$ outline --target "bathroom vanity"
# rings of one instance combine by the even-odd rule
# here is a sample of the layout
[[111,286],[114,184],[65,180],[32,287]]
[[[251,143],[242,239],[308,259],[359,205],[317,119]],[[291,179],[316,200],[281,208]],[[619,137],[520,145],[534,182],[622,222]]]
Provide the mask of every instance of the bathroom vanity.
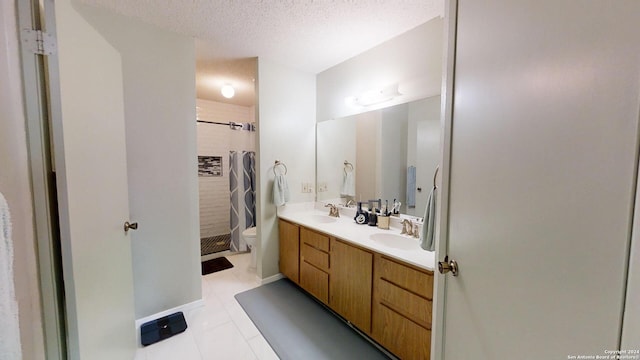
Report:
[[397,225],[400,219],[393,219],[391,230],[383,230],[365,225],[356,225],[348,209],[340,209],[348,213],[339,218],[328,217],[327,212],[308,206],[287,206],[279,213],[280,272],[337,313],[347,321],[401,359],[429,359],[430,353],[434,254],[419,248],[417,239],[402,235]]

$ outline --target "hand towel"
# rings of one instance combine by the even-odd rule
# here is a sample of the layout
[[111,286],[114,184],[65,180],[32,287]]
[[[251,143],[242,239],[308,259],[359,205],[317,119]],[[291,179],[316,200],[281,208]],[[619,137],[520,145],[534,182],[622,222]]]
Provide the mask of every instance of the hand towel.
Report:
[[419,242],[422,249],[429,251],[435,251],[435,231],[436,199],[436,195],[437,189],[435,186],[431,191],[429,195],[427,200],[427,204],[425,210],[424,219],[420,235],[420,239]]
[[1,192],[0,195],[0,317],[2,325],[0,327],[0,352],[2,359],[13,360],[18,360],[22,357],[21,352],[20,335],[18,313],[18,307],[15,295],[13,268],[13,245],[11,237],[11,226],[9,209],[8,204]]
[[349,196],[354,197],[355,195],[355,185],[353,171],[345,171],[344,170],[343,181],[340,192],[343,197]]
[[288,202],[290,198],[288,185],[285,176],[282,174],[277,174],[274,179],[273,196],[273,201],[276,206],[281,206]]
[[407,185],[406,190],[407,206],[410,208],[415,208],[416,202],[416,166],[409,166],[407,170]]

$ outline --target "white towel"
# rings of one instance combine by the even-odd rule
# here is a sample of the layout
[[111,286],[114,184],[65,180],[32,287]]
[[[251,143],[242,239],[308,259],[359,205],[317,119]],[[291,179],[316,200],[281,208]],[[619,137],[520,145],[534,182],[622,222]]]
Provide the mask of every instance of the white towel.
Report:
[[435,251],[435,230],[436,200],[436,196],[437,188],[433,187],[429,195],[427,200],[427,204],[425,210],[424,219],[420,236],[420,245],[422,249],[429,251]]
[[11,226],[9,209],[8,204],[1,192],[0,195],[0,317],[2,325],[0,325],[0,353],[2,359],[13,360],[18,360],[22,358],[21,351],[20,336],[18,314],[18,307],[15,294],[13,271],[13,245],[11,237]]
[[344,170],[343,181],[340,192],[343,197],[349,196],[354,197],[355,195],[355,185],[353,171],[345,171]]
[[288,202],[290,198],[288,184],[286,179],[283,174],[277,174],[274,179],[273,196],[273,201],[276,206],[281,206]]
[[407,206],[410,208],[415,208],[416,202],[416,166],[409,166],[407,170],[407,183],[406,192]]

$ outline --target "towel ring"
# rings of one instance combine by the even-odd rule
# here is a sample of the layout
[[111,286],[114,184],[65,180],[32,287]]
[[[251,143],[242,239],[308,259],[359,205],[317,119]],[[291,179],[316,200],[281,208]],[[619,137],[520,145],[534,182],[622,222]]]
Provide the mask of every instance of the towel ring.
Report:
[[274,175],[278,175],[277,174],[276,170],[277,166],[281,166],[284,167],[284,175],[286,175],[288,171],[286,165],[282,162],[278,161],[280,160],[275,160],[275,163],[273,169]]
[[433,187],[436,188],[436,180],[439,169],[439,164],[436,168],[434,175],[433,182]]
[[354,168],[354,167],[351,163],[346,160],[344,162],[344,168],[345,174],[349,169],[349,172],[353,172]]

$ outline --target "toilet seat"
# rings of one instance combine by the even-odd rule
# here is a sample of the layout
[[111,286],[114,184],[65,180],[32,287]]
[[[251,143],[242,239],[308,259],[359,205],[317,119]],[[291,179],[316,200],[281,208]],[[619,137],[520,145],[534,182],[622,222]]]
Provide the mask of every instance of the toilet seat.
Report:
[[250,267],[255,269],[257,260],[257,249],[255,248],[257,235],[256,231],[256,227],[251,227],[246,229],[242,232],[242,236],[245,241],[250,248],[251,256],[251,262]]
[[256,227],[251,227],[246,229],[242,232],[242,236],[246,238],[247,237],[256,237]]

